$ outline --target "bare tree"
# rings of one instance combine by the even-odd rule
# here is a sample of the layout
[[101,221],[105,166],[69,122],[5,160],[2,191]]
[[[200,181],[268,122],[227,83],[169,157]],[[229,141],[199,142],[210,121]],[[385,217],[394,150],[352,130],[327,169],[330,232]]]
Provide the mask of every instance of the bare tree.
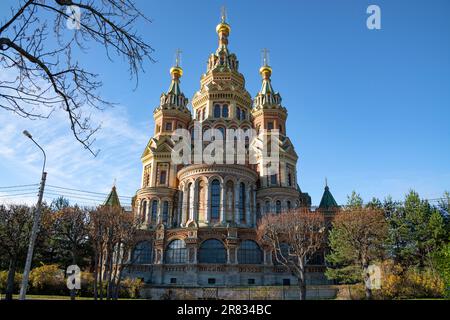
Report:
[[122,278],[122,273],[128,258],[135,245],[136,234],[138,230],[139,222],[130,214],[123,211],[123,209],[117,206],[102,206],[91,212],[90,221],[90,235],[93,243],[94,255],[94,297],[103,299],[106,287],[106,299],[113,299],[117,298]]
[[258,238],[274,252],[274,257],[277,262],[284,266],[297,278],[300,291],[300,300],[306,299],[306,281],[305,276],[306,270],[305,266],[315,253],[323,249],[325,236],[325,220],[323,214],[318,212],[312,212],[303,208],[279,214],[270,214],[263,216],[258,226],[257,231]]
[[11,11],[11,16],[0,24],[0,107],[13,112],[19,116],[32,119],[49,117],[53,111],[59,108],[67,113],[71,129],[76,139],[93,154],[98,154],[92,150],[93,136],[100,126],[92,124],[89,114],[93,109],[101,110],[113,104],[99,97],[98,90],[102,84],[98,79],[98,75],[83,68],[74,56],[86,50],[88,43],[96,43],[104,47],[106,56],[111,60],[114,55],[125,58],[128,64],[130,76],[137,80],[145,59],[153,61],[151,54],[153,50],[136,32],[134,28],[136,21],[140,18],[149,21],[136,7],[133,0],[21,0]]

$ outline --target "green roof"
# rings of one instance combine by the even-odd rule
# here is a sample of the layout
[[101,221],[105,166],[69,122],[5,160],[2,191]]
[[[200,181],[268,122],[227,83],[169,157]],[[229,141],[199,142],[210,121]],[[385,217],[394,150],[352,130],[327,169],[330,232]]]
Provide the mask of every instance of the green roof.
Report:
[[113,186],[111,191],[108,196],[104,204],[106,206],[121,206],[119,198],[115,186]]
[[325,186],[325,189],[320,203],[319,208],[324,209],[330,208],[334,208],[338,207],[338,205],[330,191],[328,186]]

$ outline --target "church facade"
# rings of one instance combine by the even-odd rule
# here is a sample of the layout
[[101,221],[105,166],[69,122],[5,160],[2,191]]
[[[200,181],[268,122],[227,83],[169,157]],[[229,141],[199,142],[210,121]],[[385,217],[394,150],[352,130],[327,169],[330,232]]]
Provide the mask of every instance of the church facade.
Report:
[[[228,41],[231,29],[223,17],[216,29],[219,44],[217,50],[208,57],[206,72],[200,77],[200,88],[192,98],[192,111],[188,109],[188,101],[181,89],[180,82],[183,72],[178,62],[170,69],[171,83],[167,92],[161,95],[159,104],[153,111],[155,125],[154,134],[150,139],[142,155],[142,177],[141,186],[133,199],[132,212],[142,222],[137,244],[130,258],[129,276],[141,278],[147,283],[156,286],[186,286],[199,287],[216,286],[283,285],[296,284],[296,280],[283,266],[277,265],[273,258],[273,253],[258,242],[256,235],[257,220],[266,213],[278,213],[300,207],[311,207],[311,199],[307,193],[302,192],[297,181],[297,164],[298,156],[286,132],[287,109],[282,105],[280,93],[274,91],[271,81],[272,70],[265,58],[260,71],[262,82],[261,89],[254,98],[245,88],[245,78],[239,71],[239,62],[236,55],[229,50]],[[173,163],[172,155],[175,145],[172,135],[176,129],[184,129],[191,133],[192,145],[196,134],[195,125],[201,127],[200,134],[208,129],[217,129],[225,135],[228,130],[242,129],[269,132],[278,130],[279,160],[276,173],[266,174],[262,160],[251,164],[247,157],[243,164],[207,163]],[[319,256],[308,265],[307,275],[309,284],[324,284],[324,256]],[[207,143],[200,141],[204,148]]]

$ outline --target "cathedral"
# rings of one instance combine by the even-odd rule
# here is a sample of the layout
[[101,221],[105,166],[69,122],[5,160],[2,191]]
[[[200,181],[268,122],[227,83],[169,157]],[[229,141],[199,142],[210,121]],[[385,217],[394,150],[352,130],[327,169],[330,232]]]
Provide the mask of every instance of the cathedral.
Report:
[[[200,89],[192,96],[192,112],[188,107],[188,100],[182,90],[180,83],[183,72],[178,59],[170,70],[171,82],[168,91],[160,96],[160,103],[154,110],[154,135],[150,139],[142,155],[142,175],[141,186],[133,199],[132,212],[141,223],[137,244],[130,258],[130,265],[127,272],[153,286],[182,287],[203,287],[216,286],[235,287],[252,285],[265,286],[296,284],[296,279],[285,268],[274,261],[272,252],[259,243],[256,236],[256,229],[259,218],[266,213],[279,213],[300,207],[311,207],[311,199],[307,193],[302,192],[297,181],[297,154],[286,130],[287,108],[283,106],[281,96],[272,86],[272,71],[266,56],[259,71],[262,84],[254,99],[245,87],[245,78],[239,71],[239,62],[236,55],[230,51],[228,39],[232,30],[224,16],[216,28],[218,39],[218,49],[209,56],[205,73],[200,76]],[[251,163],[247,160],[240,164],[216,163],[173,163],[172,154],[175,144],[172,135],[176,129],[185,129],[195,135],[194,128],[196,124],[201,126],[201,130],[216,129],[225,134],[226,130],[239,129],[269,132],[278,130],[279,159],[276,172],[267,175],[261,162]],[[323,254],[315,258],[308,267],[307,284],[325,284]],[[337,205],[327,186],[320,207],[325,209]]]

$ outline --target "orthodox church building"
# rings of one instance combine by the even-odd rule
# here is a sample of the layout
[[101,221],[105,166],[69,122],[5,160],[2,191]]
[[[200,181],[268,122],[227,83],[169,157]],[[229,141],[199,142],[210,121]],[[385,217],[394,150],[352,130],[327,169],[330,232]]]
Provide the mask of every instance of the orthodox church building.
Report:
[[[260,91],[253,97],[245,88],[245,78],[239,71],[239,62],[236,55],[230,51],[228,40],[232,29],[223,16],[216,28],[218,36],[218,49],[208,57],[206,72],[200,76],[200,88],[192,97],[192,112],[187,108],[188,100],[182,90],[180,83],[183,72],[178,60],[170,70],[171,82],[168,91],[160,96],[160,103],[154,110],[154,132],[142,154],[142,179],[140,188],[133,199],[132,212],[141,223],[138,242],[130,258],[129,275],[140,278],[154,286],[180,286],[204,287],[209,286],[294,285],[297,281],[288,271],[274,261],[272,252],[257,242],[256,229],[259,218],[266,213],[278,213],[300,207],[311,207],[311,198],[300,189],[297,179],[297,164],[298,156],[287,134],[286,121],[288,113],[279,93],[275,91],[271,81],[272,71],[266,58],[259,71],[262,83]],[[266,175],[261,163],[227,164],[175,164],[171,157],[175,143],[171,137],[175,129],[185,129],[194,134],[194,123],[200,123],[202,130],[213,128],[223,133],[231,129],[253,129],[257,132],[279,129],[279,165],[276,174]],[[311,284],[325,283],[323,255],[318,255],[308,266],[307,281]],[[327,185],[320,208],[326,210],[337,205]]]

